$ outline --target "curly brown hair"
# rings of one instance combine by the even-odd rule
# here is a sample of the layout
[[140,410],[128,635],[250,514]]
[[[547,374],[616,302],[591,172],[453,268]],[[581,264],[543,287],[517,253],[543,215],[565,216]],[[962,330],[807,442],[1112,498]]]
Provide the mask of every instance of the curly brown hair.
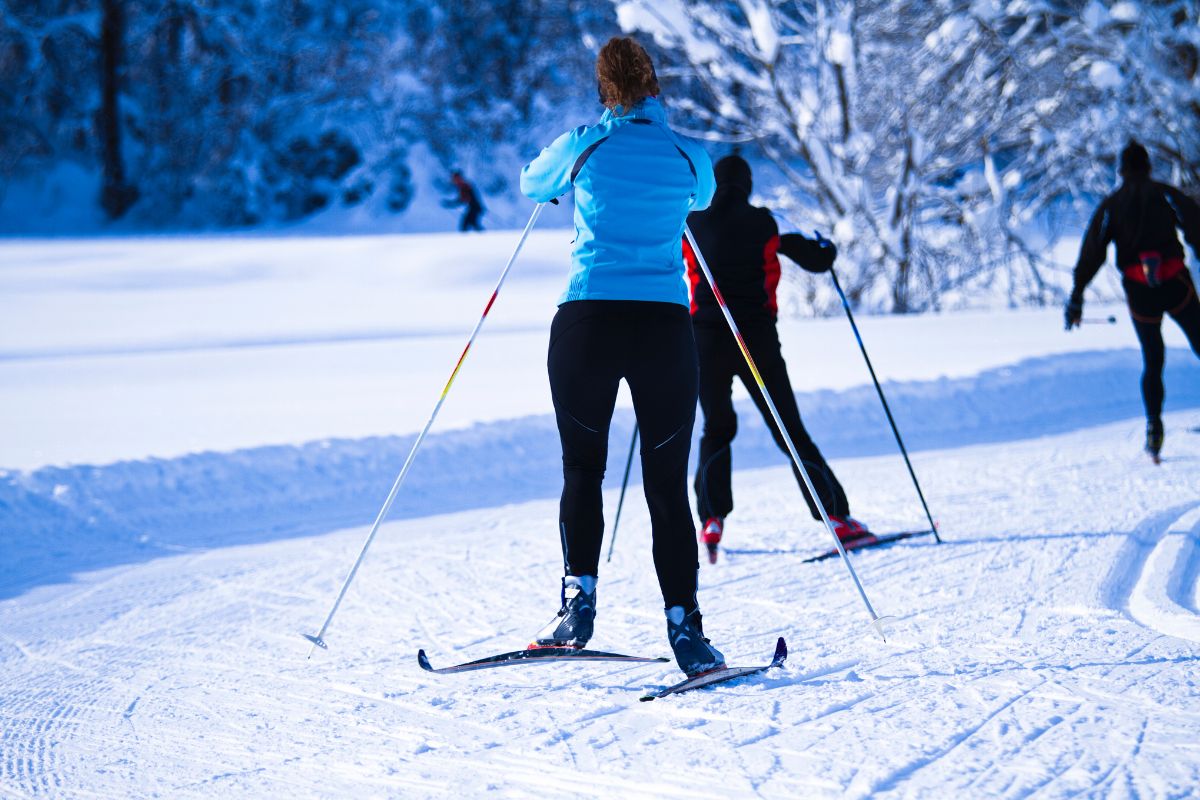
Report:
[[610,108],[620,106],[627,111],[648,96],[657,96],[661,91],[650,56],[640,44],[630,37],[612,37],[600,50],[596,64],[596,70],[602,102]]

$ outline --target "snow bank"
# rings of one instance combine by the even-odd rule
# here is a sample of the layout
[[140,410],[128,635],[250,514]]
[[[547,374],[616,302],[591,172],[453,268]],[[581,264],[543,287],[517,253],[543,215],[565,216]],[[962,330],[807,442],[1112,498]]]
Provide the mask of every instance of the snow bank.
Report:
[[[0,476],[0,548],[11,556],[0,565],[0,598],[35,585],[65,580],[76,571],[146,559],[174,551],[218,547],[312,534],[371,522],[415,438],[411,435],[344,439],[121,462],[105,466],[50,467],[29,472],[11,471]],[[910,451],[1032,438],[1139,416],[1136,388],[1141,360],[1135,351],[1099,351],[1034,359],[963,378],[889,383],[884,388]],[[552,415],[541,414],[430,434],[394,508],[393,518],[410,518],[554,497],[561,487],[558,439]],[[896,446],[873,387],[797,393],[797,399],[809,430],[826,455],[833,458],[895,454]],[[733,454],[736,469],[783,464],[783,458],[748,399],[737,404],[741,422]],[[1168,367],[1169,410],[1200,406],[1200,369],[1188,353],[1172,351]],[[609,485],[619,481],[633,424],[632,411],[619,408],[610,434]]]

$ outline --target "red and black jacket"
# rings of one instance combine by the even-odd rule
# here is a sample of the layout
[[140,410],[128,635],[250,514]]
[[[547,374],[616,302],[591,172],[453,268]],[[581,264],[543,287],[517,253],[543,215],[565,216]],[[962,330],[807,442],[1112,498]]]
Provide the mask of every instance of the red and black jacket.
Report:
[[1149,252],[1158,254],[1164,266],[1169,266],[1172,275],[1184,269],[1184,253],[1176,231],[1177,227],[1200,258],[1200,205],[1172,186],[1151,180],[1147,177],[1129,177],[1115,193],[1106,197],[1094,213],[1082,242],[1080,254],[1074,272],[1074,296],[1081,298],[1084,289],[1104,263],[1109,243],[1115,241],[1117,266],[1127,278],[1136,282],[1146,282],[1138,277],[1138,268],[1143,254]]
[[[776,293],[780,278],[779,252],[813,273],[827,271],[837,251],[831,246],[822,247],[816,242],[798,234],[780,235],[774,218],[768,209],[750,205],[747,192],[735,186],[720,186],[709,208],[689,214],[688,224],[726,302],[737,321],[751,322],[757,319],[775,320],[778,310]],[[693,253],[685,238],[683,246],[691,293],[691,310],[694,323],[724,324],[723,317],[715,298],[697,264]]]

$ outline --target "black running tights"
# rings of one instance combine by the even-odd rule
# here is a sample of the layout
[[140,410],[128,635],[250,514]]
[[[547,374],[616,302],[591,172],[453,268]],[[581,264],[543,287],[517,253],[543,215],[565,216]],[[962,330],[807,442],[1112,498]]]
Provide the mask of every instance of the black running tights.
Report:
[[696,349],[688,309],[682,305],[655,302],[588,300],[563,303],[552,324],[548,357],[549,378],[562,449],[564,482],[560,505],[559,525],[566,575],[597,575],[604,525],[601,490],[607,459],[609,427],[621,378],[628,383],[640,432],[642,472],[652,528],[653,558],[666,607],[695,608],[698,564],[694,522],[687,498],[687,468],[697,399],[698,369]]
[[1165,392],[1162,378],[1165,361],[1165,349],[1161,329],[1163,313],[1170,315],[1184,332],[1194,352],[1200,357],[1200,302],[1189,274],[1185,271],[1156,289],[1126,280],[1124,286],[1134,327],[1141,345],[1144,367],[1141,384],[1143,400],[1147,419],[1157,419],[1161,417]]

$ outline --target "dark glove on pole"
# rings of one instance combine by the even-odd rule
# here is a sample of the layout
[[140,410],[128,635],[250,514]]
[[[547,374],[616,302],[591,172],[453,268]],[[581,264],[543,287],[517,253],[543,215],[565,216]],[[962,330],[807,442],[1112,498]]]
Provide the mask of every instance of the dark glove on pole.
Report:
[[826,271],[831,269],[837,257],[838,253],[836,245],[826,238],[818,231],[814,230],[815,240],[820,249],[818,252],[818,262],[823,265],[822,271]]
[[822,273],[830,270],[837,256],[837,247],[818,233],[815,240],[798,233],[781,234],[778,251],[809,272]]
[[1073,294],[1068,300],[1064,308],[1064,314],[1065,330],[1069,331],[1074,327],[1078,327],[1082,322],[1083,301],[1081,297]]

